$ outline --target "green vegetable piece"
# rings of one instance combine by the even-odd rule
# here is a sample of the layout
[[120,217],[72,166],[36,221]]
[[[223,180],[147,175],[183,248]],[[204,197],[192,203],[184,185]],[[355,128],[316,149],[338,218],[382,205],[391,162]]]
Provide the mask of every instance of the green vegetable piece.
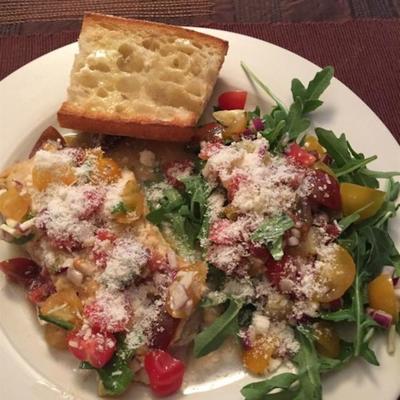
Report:
[[112,208],[111,213],[112,214],[126,214],[129,210],[124,203],[124,202],[121,201],[118,203]]
[[129,386],[133,379],[134,374],[129,365],[129,363],[133,356],[134,352],[128,349],[124,341],[124,337],[120,336],[118,339],[118,349],[112,358],[104,367],[97,369],[87,362],[82,362],[79,367],[82,369],[95,369],[98,374],[100,381],[100,387],[99,391],[101,396],[118,396],[124,393]]
[[285,214],[282,214],[277,216],[265,219],[251,236],[251,240],[261,243],[268,247],[272,255],[275,260],[279,260],[283,257],[282,240],[283,235],[286,231],[294,226],[293,220]]
[[303,105],[303,113],[308,113],[314,110],[323,104],[323,102],[319,100],[319,98],[329,85],[334,74],[334,68],[331,66],[327,66],[316,74],[314,78],[310,81],[307,88],[297,79],[293,79],[291,88],[293,99],[299,98]]
[[194,341],[194,354],[196,358],[202,357],[219,348],[228,336],[235,335],[239,330],[238,319],[238,315],[243,303],[233,299],[230,299],[228,308],[226,310],[214,323],[197,335]]
[[271,378],[267,380],[249,384],[242,388],[241,393],[244,396],[246,400],[256,400],[273,399],[274,394],[267,394],[276,389],[280,389],[291,394],[291,395],[296,393],[290,389],[293,386],[297,383],[299,378],[297,374],[289,373],[282,373]]
[[74,324],[68,321],[65,321],[55,317],[48,315],[39,314],[38,317],[42,320],[57,326],[63,329],[67,330],[71,330],[74,328]]
[[30,241],[34,238],[34,234],[32,233],[30,234],[25,236],[17,237],[19,238],[15,238],[10,242],[13,244],[19,245],[23,245]]

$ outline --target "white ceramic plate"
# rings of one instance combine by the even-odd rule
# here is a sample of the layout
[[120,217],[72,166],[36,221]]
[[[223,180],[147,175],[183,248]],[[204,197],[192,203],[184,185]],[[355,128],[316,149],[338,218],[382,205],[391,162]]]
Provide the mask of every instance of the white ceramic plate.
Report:
[[[78,363],[66,353],[50,351],[44,342],[31,308],[25,300],[22,291],[6,283],[1,273],[0,285],[0,398],[7,400],[27,399],[34,400],[77,399],[84,400],[97,399],[94,377],[72,372]],[[25,157],[41,131],[51,124],[56,125],[56,112],[64,98],[74,54],[78,50],[75,43],[50,53],[26,65],[0,82],[0,123],[1,128],[0,169],[12,162]],[[198,29],[230,41],[230,48],[208,111],[216,101],[217,94],[229,88],[241,88],[249,91],[248,106],[259,104],[266,109],[272,105],[250,85],[238,63],[243,59],[273,90],[284,102],[290,103],[290,82],[294,76],[307,83],[320,68],[310,62],[280,47],[250,37],[216,30]],[[314,124],[332,129],[338,133],[345,132],[355,148],[369,155],[376,154],[380,157],[373,165],[373,169],[400,170],[400,153],[398,144],[380,120],[359,98],[335,78],[323,98],[325,105],[314,116]],[[386,354],[384,338],[375,345],[381,364],[379,368],[356,361],[342,371],[324,379],[324,399],[339,400],[352,398],[394,400],[400,393],[400,347],[393,357]],[[173,399],[208,400],[218,398],[241,399],[239,391],[242,386],[251,380],[241,369],[234,354],[228,351],[226,360],[219,360],[212,354],[196,368],[189,368],[183,393],[176,395]],[[122,398],[150,399],[151,395],[148,390],[137,385]],[[13,247],[0,243],[0,259],[6,259],[16,251]],[[400,225],[398,219],[394,223],[396,243],[400,242]]]

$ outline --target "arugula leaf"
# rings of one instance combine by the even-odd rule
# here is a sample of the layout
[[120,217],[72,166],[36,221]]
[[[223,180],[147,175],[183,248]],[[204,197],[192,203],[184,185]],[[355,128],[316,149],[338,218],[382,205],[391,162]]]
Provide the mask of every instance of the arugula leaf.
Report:
[[315,131],[319,141],[322,146],[325,147],[328,153],[333,159],[333,163],[331,167],[335,174],[341,182],[349,182],[373,188],[379,188],[379,181],[370,172],[366,167],[367,164],[376,159],[376,156],[365,158],[363,154],[354,151],[347,140],[345,135],[341,134],[339,138],[331,131],[320,128],[316,128]]
[[[262,381],[253,383],[247,385],[242,388],[241,393],[245,398],[247,400],[264,400],[273,399],[274,394],[267,394],[276,389],[281,389],[283,392],[290,391],[292,386],[298,382],[298,375],[293,373],[282,373],[271,378],[267,380]],[[290,394],[294,394],[293,392]]]
[[156,204],[150,204],[151,211],[147,215],[147,219],[151,222],[161,227],[166,223],[171,230],[176,239],[178,249],[187,254],[191,253],[195,246],[196,241],[202,237],[206,237],[208,230],[207,203],[208,198],[211,192],[211,188],[201,175],[194,175],[180,179],[185,186],[185,190],[182,194],[177,190],[171,187],[164,190],[162,199]]
[[47,315],[39,314],[38,317],[40,319],[47,322],[66,330],[71,330],[74,328],[74,324],[68,321],[66,321],[50,315]]
[[341,340],[340,345],[341,350],[339,356],[336,358],[330,358],[325,356],[319,355],[319,368],[321,374],[331,372],[339,369],[349,362],[353,357],[354,350],[352,343]]
[[[357,212],[355,212],[343,218],[338,222],[338,224],[342,232],[345,230],[352,224],[360,219],[360,214]],[[369,202],[368,207],[370,204]]]
[[225,312],[208,327],[199,334],[196,337],[194,341],[194,354],[196,358],[202,357],[219,348],[223,343],[227,337],[234,335],[239,331],[238,318],[238,314],[242,307],[242,303],[234,299],[229,299],[229,305]]
[[303,117],[304,112],[303,108],[303,104],[300,98],[301,97],[297,97],[290,107],[286,120],[287,126],[287,131],[289,134],[289,141],[296,139],[299,134],[309,128],[311,121],[307,118]]
[[129,210],[124,203],[124,202],[121,201],[118,203],[112,208],[111,213],[112,214],[126,214]]
[[159,203],[155,204],[149,203],[150,208],[151,212],[147,214],[146,218],[151,222],[156,225],[160,225],[165,219],[168,214],[184,205],[184,200],[182,196],[179,191],[171,187],[169,187],[163,191],[163,196]]
[[313,79],[309,83],[307,88],[297,79],[293,79],[292,82],[291,88],[293,99],[299,98],[303,105],[303,113],[308,113],[314,110],[323,104],[323,102],[319,100],[319,98],[329,85],[334,74],[334,68],[331,66],[327,66],[317,73]]
[[134,351],[128,349],[124,341],[124,336],[118,336],[118,349],[109,362],[104,367],[97,369],[87,362],[81,362],[79,369],[95,369],[99,376],[100,382],[99,394],[102,396],[118,396],[124,393],[132,381],[134,376],[133,372],[129,366],[129,364],[134,354]]
[[251,240],[262,243],[270,250],[271,254],[275,260],[279,260],[283,257],[282,240],[283,235],[286,231],[294,226],[293,220],[285,214],[282,214],[277,216],[265,219],[251,236]]

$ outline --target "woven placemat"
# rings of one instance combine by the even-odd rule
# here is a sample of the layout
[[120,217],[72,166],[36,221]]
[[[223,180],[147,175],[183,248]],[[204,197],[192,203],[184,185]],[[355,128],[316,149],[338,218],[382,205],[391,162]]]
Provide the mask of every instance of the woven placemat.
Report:
[[[400,59],[399,55],[400,43],[400,21],[394,20],[365,20],[341,23],[320,23],[232,24],[215,24],[211,27],[245,34],[274,43],[297,53],[321,66],[334,65],[337,77],[348,86],[368,104],[384,122],[395,137],[400,143],[400,115],[399,111],[400,101]],[[76,40],[78,32],[63,32],[53,34],[40,34],[28,36],[17,36],[0,38],[1,55],[0,59],[0,79],[29,61],[49,51]]]

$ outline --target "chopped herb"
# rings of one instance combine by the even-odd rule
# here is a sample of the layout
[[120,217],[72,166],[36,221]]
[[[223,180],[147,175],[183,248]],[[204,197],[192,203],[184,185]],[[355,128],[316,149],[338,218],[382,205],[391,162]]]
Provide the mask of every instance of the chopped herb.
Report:
[[125,214],[129,212],[129,210],[124,203],[124,202],[121,201],[113,207],[111,211],[112,214]]
[[68,321],[65,321],[56,317],[50,316],[52,315],[47,315],[39,314],[38,317],[42,320],[57,326],[63,329],[67,330],[71,330],[74,328],[74,324]]
[[265,219],[251,236],[251,240],[264,244],[268,248],[272,255],[275,260],[279,260],[283,257],[282,238],[286,231],[294,226],[293,220],[285,214],[281,214],[281,215]]

